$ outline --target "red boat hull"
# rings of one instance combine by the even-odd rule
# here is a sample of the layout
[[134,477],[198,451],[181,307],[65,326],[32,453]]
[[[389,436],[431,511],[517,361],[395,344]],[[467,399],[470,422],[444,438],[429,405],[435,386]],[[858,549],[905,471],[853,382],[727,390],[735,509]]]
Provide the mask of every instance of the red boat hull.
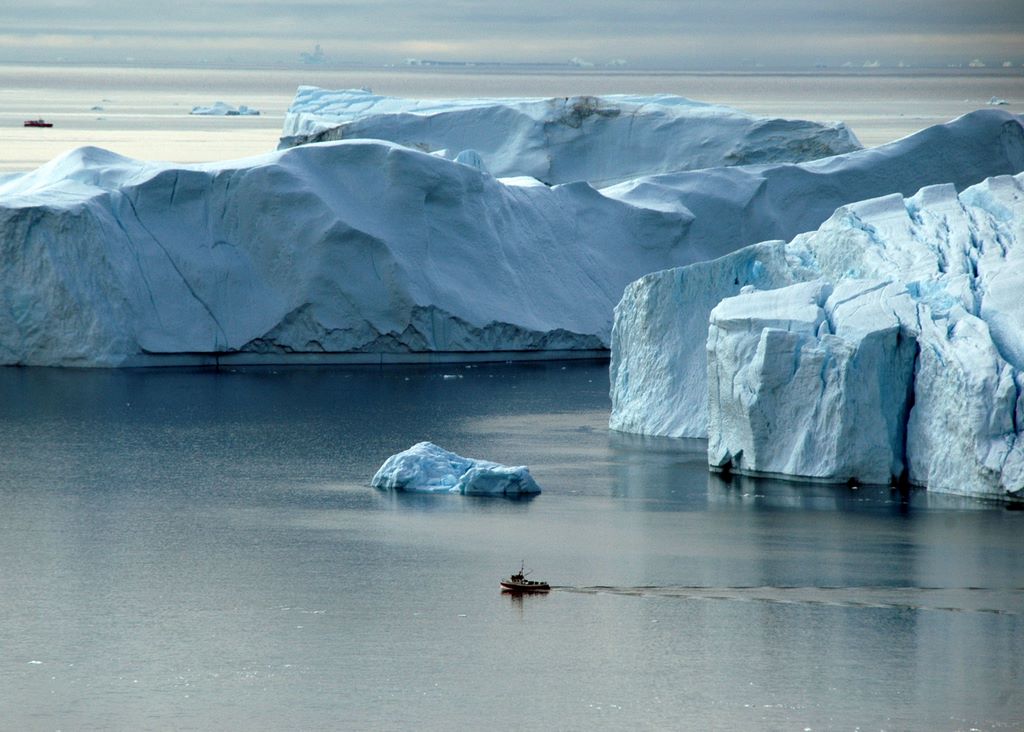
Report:
[[31,120],[23,122],[25,127],[32,127],[49,128],[53,127],[53,123],[46,122],[41,120]]

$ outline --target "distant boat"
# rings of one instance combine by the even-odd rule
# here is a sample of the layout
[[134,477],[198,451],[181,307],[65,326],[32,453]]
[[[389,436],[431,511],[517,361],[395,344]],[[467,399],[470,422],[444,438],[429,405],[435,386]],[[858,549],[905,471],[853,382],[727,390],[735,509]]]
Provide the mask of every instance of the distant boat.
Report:
[[503,592],[520,593],[545,593],[551,590],[548,582],[530,580],[526,579],[522,563],[520,571],[511,575],[508,579],[504,579],[499,582]]
[[28,120],[24,121],[23,126],[26,127],[31,127],[48,128],[53,127],[53,123],[47,122],[40,118],[36,120]]

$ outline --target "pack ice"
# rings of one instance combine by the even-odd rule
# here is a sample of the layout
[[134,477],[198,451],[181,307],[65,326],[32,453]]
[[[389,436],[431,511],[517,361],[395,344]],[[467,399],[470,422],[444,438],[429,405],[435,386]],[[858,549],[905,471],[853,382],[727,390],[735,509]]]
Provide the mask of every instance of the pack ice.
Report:
[[[995,498],[1024,497],[1024,274],[1024,175],[993,177],[958,194],[951,184],[927,187],[908,199],[896,194],[841,207],[821,228],[786,242],[770,242],[743,249],[721,259],[650,276],[630,286],[618,308],[613,347],[613,425],[624,428],[623,416],[648,412],[653,419],[628,424],[693,434],[706,424],[710,465],[740,471],[836,481],[884,482],[902,480],[937,491]],[[664,374],[676,367],[694,374],[700,362],[708,377],[702,391],[690,382],[683,414],[667,414],[656,389],[642,394],[635,383],[653,376],[639,373],[656,355]],[[673,310],[658,317],[680,323],[657,335],[640,324],[653,304]],[[712,310],[688,306],[675,298],[696,287],[719,298]],[[706,333],[707,353],[699,353],[690,337],[701,328]],[[633,349],[647,336],[658,340]]]
[[514,496],[538,494],[542,491],[525,466],[511,467],[488,461],[463,457],[443,449],[433,443],[424,441],[388,458],[371,480],[371,484],[374,488],[412,492],[439,493],[460,493],[466,495],[497,495]]
[[728,107],[667,95],[643,96],[618,95],[533,99],[459,99],[417,100],[380,96],[364,89],[334,90],[300,86],[285,118],[280,148],[311,142],[359,138],[383,139],[450,158],[471,156],[494,175],[503,177],[530,176],[550,185],[586,180],[598,187],[645,175],[731,165],[805,161],[860,149],[860,144],[845,125],[753,116]]
[[[610,345],[613,308],[628,283],[649,272],[713,258],[766,238],[787,238],[819,226],[839,204],[894,191],[909,193],[926,184],[953,179],[959,187],[1024,167],[1024,146],[1017,116],[991,108],[887,145],[810,163],[733,167],[651,177],[598,191],[586,182],[547,187],[529,179],[498,179],[479,169],[385,141],[355,140],[306,145],[239,161],[195,166],[136,161],[90,147],[76,150],[32,172],[0,179],[0,364],[110,366],[236,361],[357,360],[450,360],[536,354],[548,357],[600,353]],[[711,295],[695,284],[695,303]]]

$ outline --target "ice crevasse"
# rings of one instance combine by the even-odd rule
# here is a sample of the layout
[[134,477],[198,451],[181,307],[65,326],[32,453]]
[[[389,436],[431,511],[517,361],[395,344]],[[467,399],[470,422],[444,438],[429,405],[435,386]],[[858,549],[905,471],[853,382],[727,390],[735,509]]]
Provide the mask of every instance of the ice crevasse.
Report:
[[[820,480],[873,482],[906,481],[936,491],[996,498],[1020,498],[1024,492],[1024,252],[1024,175],[993,177],[958,194],[952,185],[927,186],[909,199],[895,194],[841,207],[819,229],[792,239],[750,246],[714,261],[653,274],[630,285],[618,307],[613,337],[612,385],[614,429],[707,436],[710,466],[744,472]],[[643,383],[668,391],[672,371],[690,375],[690,382],[675,381],[676,401],[668,405]],[[700,287],[711,306],[686,308],[676,295]],[[706,335],[706,350],[695,348],[692,338],[700,330]],[[671,324],[659,333],[648,327],[652,319]]]

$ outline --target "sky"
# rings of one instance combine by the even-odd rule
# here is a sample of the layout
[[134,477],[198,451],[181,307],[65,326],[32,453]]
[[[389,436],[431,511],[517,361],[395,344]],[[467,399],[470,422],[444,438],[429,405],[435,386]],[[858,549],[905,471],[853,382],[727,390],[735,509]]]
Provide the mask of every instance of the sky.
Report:
[[0,62],[157,63],[264,65],[299,64],[299,54],[319,43],[329,64],[393,64],[410,58],[445,61],[563,63],[572,57],[599,65],[620,58],[636,69],[729,69],[755,66],[779,67],[878,63],[883,66],[968,64],[976,58],[988,67],[1024,64],[1024,0],[852,0],[844,3],[825,0],[508,0],[502,2],[457,0],[163,0],[0,0]]

